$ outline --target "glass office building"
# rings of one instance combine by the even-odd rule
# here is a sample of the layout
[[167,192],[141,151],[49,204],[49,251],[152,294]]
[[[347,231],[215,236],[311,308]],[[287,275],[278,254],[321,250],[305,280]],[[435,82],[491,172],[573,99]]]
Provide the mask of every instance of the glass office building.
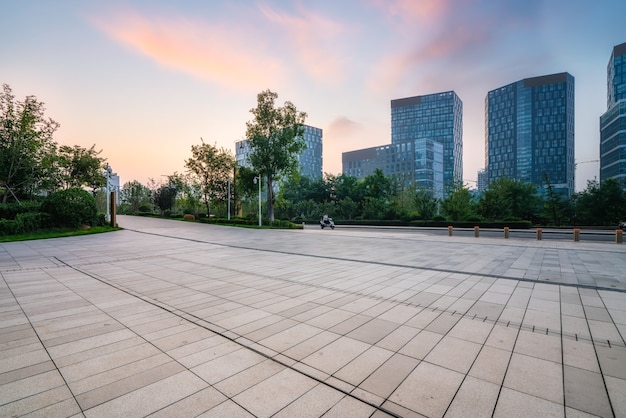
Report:
[[[299,172],[302,176],[306,176],[312,179],[322,179],[323,171],[322,147],[323,133],[322,129],[306,125],[303,125],[304,130],[303,137],[306,147],[298,156],[298,160],[300,168]],[[239,166],[246,167],[250,167],[248,156],[251,150],[247,140],[242,140],[235,143],[236,150],[235,155],[236,161]]]
[[463,152],[462,129],[462,102],[453,90],[434,94],[391,100],[391,122],[392,144],[428,139],[441,144],[443,148],[443,173],[444,193],[452,187],[454,183],[462,181],[463,173],[462,156]]
[[612,178],[623,181],[626,188],[626,43],[614,46],[607,69],[607,110],[600,118],[600,181]]
[[503,177],[531,183],[543,190],[549,183],[556,192],[569,196],[575,191],[574,92],[574,77],[567,73],[556,74],[524,79],[488,92],[485,102],[485,160],[488,183]]
[[436,198],[440,199],[444,198],[443,144],[432,139],[423,138],[414,140],[396,143],[342,153],[342,170],[343,174],[352,176],[362,180],[367,176],[372,175],[376,169],[382,170],[385,176],[396,180],[399,187],[408,188],[413,186],[430,192]]

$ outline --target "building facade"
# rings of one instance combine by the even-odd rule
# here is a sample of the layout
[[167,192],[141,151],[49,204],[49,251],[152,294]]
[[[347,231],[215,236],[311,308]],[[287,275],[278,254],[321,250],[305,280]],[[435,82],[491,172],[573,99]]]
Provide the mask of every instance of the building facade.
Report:
[[416,140],[400,142],[342,153],[342,170],[343,174],[352,176],[362,180],[367,176],[372,175],[376,169],[380,169],[386,177],[395,178],[399,187],[406,188],[415,187],[431,192],[434,197],[440,199],[444,198],[443,144],[431,139],[422,138]]
[[623,181],[626,188],[626,43],[614,46],[607,69],[607,110],[600,118],[600,181],[613,178]]
[[488,92],[485,101],[485,166],[489,183],[503,177],[522,181],[536,185],[541,190],[550,185],[561,194],[568,196],[575,191],[574,94],[574,77],[567,73],[556,74],[524,79]]
[[462,158],[463,154],[462,123],[463,106],[461,101],[454,91],[391,100],[391,116],[392,144],[409,142],[417,140],[428,139],[440,143],[443,147],[443,173],[444,193],[453,187],[456,182],[461,182],[463,178],[463,169]]
[[[302,176],[306,176],[312,179],[320,179],[323,175],[323,162],[322,151],[323,133],[322,129],[306,125],[303,125],[304,130],[303,137],[306,147],[298,156],[299,167],[299,172]],[[235,143],[235,158],[238,166],[243,167],[251,167],[248,157],[251,151],[249,141],[244,139]]]

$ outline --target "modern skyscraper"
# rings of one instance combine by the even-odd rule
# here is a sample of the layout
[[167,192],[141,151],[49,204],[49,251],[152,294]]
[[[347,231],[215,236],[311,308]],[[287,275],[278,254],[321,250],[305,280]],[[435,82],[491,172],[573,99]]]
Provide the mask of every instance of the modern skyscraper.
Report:
[[600,118],[600,181],[612,178],[624,181],[626,188],[626,42],[614,47],[607,68],[607,110]]
[[574,77],[567,73],[556,74],[524,79],[488,92],[485,103],[486,168],[489,182],[504,177],[531,183],[541,188],[550,184],[555,191],[568,196],[575,191],[574,93]]
[[[310,177],[312,179],[320,179],[323,173],[322,154],[322,143],[323,133],[322,129],[303,124],[304,130],[303,137],[306,147],[298,156],[298,160],[300,167],[299,171],[301,175]],[[248,156],[251,151],[248,140],[242,140],[235,143],[236,150],[235,153],[236,161],[239,166],[250,167]]]
[[[463,152],[462,129],[462,102],[454,91],[391,100],[391,116],[392,144],[408,142],[418,140],[427,139],[443,144],[443,173],[444,193],[453,186],[455,182],[460,182],[463,178],[462,156]],[[417,178],[420,172],[416,171]]]

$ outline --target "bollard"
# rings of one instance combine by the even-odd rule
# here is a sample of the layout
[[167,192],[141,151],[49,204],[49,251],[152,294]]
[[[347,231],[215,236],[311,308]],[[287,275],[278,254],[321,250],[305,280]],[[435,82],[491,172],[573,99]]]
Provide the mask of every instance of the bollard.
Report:
[[536,231],[537,240],[542,240],[542,228],[537,228]]
[[479,226],[475,226],[474,229],[474,235],[475,237],[479,237]]
[[621,244],[623,241],[623,230],[620,229],[615,231],[615,242],[619,244]]
[[302,222],[302,229],[305,229],[305,222]]
[[580,241],[580,229],[578,228],[574,228],[573,232],[574,236],[574,241],[576,242]]
[[509,227],[504,227],[504,238],[507,239],[509,238]]
[[448,235],[451,236],[453,235],[453,226],[448,226]]

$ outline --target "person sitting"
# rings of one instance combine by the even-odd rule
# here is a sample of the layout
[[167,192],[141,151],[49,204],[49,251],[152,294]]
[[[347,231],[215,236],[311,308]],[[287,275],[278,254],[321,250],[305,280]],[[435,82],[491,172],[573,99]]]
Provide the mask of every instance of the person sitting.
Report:
[[325,224],[329,224],[329,218],[328,214],[324,214],[322,220],[323,223]]

